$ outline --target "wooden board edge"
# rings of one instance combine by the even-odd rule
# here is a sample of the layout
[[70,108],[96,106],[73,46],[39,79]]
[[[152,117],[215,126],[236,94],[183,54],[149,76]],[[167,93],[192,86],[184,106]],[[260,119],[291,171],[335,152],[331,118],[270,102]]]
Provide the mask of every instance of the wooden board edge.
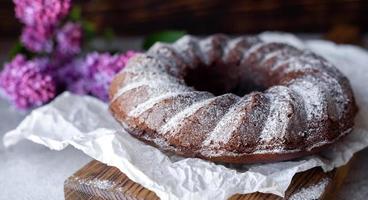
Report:
[[[139,184],[134,182],[129,179],[115,167],[111,167],[94,160],[84,166],[66,180],[64,184],[64,196],[66,200],[72,200],[87,199],[91,200],[100,199],[115,199],[119,200],[124,199],[133,199],[131,200],[145,199],[154,200],[159,199],[154,192],[148,190]],[[320,199],[325,200],[330,200],[335,199],[336,192],[341,186],[348,173],[350,166],[354,159],[352,159],[345,165],[325,174],[320,168],[314,168],[305,172],[299,173],[293,178],[303,177],[303,173],[308,173],[304,178],[310,177],[312,180],[305,181],[301,183],[295,183],[294,178],[292,184],[300,184],[304,183],[307,185],[315,184],[323,179],[328,179],[328,182],[324,192]],[[114,187],[103,190],[94,187],[94,185],[85,180],[78,178],[80,175],[82,178],[86,171],[92,171],[95,170],[93,176],[99,177],[99,173],[106,173],[106,171],[110,171],[117,176],[123,176],[124,182],[123,186],[129,185],[129,189],[122,189]],[[272,194],[256,193],[243,195],[237,194],[228,199],[233,200],[246,200],[244,199],[255,200],[265,199],[270,200],[281,200],[282,198]],[[285,199],[289,198],[291,194],[289,190],[291,187],[294,192],[301,189],[296,186],[290,186],[286,194]]]

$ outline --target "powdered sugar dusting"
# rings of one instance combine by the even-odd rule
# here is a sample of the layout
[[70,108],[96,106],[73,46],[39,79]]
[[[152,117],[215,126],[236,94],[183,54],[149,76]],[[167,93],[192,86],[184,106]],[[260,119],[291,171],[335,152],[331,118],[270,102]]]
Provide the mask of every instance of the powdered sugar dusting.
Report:
[[[185,90],[189,90],[190,89],[176,82],[169,82],[161,79],[161,80],[152,81],[146,80],[139,81],[135,82],[131,82],[131,84],[128,84],[123,87],[122,86],[114,96],[112,101],[116,100],[116,99],[125,93],[133,89],[140,88],[138,87],[145,86],[150,86],[150,88],[160,88],[162,92],[163,91],[169,91],[170,88],[172,90],[173,88],[178,90],[181,89]],[[162,86],[163,87],[158,87],[158,86]]]
[[165,125],[160,128],[158,132],[161,134],[165,134],[166,133],[171,132],[171,130],[175,129],[174,127],[178,126],[178,125],[181,121],[194,113],[199,109],[215,100],[215,98],[210,98],[203,100],[196,103],[186,108],[172,117]]
[[113,101],[128,91],[143,86],[149,86],[154,96],[160,95],[167,92],[184,92],[193,90],[193,89],[184,85],[183,81],[173,76],[168,74],[162,65],[156,64],[162,67],[151,67],[149,60],[157,60],[155,59],[148,59],[142,56],[141,55],[141,59],[147,61],[139,61],[138,65],[130,64],[122,71],[127,73],[131,73],[133,77],[119,89],[114,96],[112,100]]
[[[89,186],[95,188],[97,188],[103,190],[110,190],[114,188],[116,189],[117,185],[115,182],[108,180],[102,180],[97,178],[91,179],[81,179],[77,177],[72,177],[68,179],[70,179],[77,182],[79,183],[77,184]],[[117,189],[119,189],[118,187]]]
[[208,55],[208,53],[211,49],[213,46],[211,44],[212,42],[210,37],[209,37],[205,39],[200,41],[199,42],[200,51],[203,53],[202,60],[206,65],[210,65],[211,63],[210,59]]
[[224,49],[224,55],[228,55],[228,53],[239,45],[239,43],[243,42],[244,40],[244,38],[236,38],[232,40],[229,40]]
[[297,57],[282,57],[284,58],[279,58],[276,62],[272,67],[270,70],[275,71],[280,67],[290,63],[293,63],[297,61]]
[[264,46],[268,44],[269,43],[265,43],[262,42],[258,43],[252,46],[246,51],[244,52],[243,59],[247,59],[250,55],[257,52],[257,50]]
[[270,99],[271,104],[270,107],[270,111],[262,131],[260,135],[261,141],[267,143],[274,139],[279,139],[283,140],[286,133],[286,130],[289,124],[290,119],[288,115],[292,110],[291,104],[293,100],[292,100],[291,96],[290,91],[287,87],[281,86],[275,86],[271,88],[265,93]]
[[[231,55],[232,63],[237,58],[239,63],[245,62],[252,55],[256,55],[254,66],[259,65],[268,69],[270,74],[295,74],[299,77],[290,81],[284,86],[273,86],[264,93],[268,101],[264,106],[269,106],[269,112],[260,135],[260,141],[252,154],[292,152],[302,149],[286,149],[285,139],[290,124],[300,118],[293,118],[305,115],[306,121],[323,121],[327,116],[333,118],[340,119],[344,114],[347,96],[339,78],[343,76],[328,62],[308,51],[303,51],[287,45],[272,46],[268,47],[269,43],[263,42],[254,37],[250,39],[246,37],[231,39],[210,37],[202,40],[187,35],[172,45],[164,44],[157,44],[149,50],[148,54],[139,55],[129,63],[123,72],[127,73],[128,78],[124,79],[124,83],[115,95],[116,98],[133,89],[144,86],[147,100],[128,111],[127,116],[137,118],[143,113],[161,102],[166,102],[159,106],[162,112],[171,112],[175,106],[179,108],[165,119],[166,123],[160,127],[155,126],[148,121],[146,125],[156,131],[160,135],[156,138],[146,139],[162,146],[171,146],[167,143],[173,135],[183,124],[186,119],[194,119],[192,115],[199,109],[204,108],[210,115],[202,117],[200,124],[203,128],[203,132],[208,133],[203,142],[200,150],[202,155],[215,156],[230,155],[238,156],[246,153],[234,153],[230,150],[222,149],[223,145],[228,143],[243,122],[244,116],[248,114],[242,109],[248,102],[248,95],[232,105],[226,104],[231,107],[227,110],[219,104],[210,104],[218,98],[207,92],[199,92],[186,85],[182,76],[187,68],[195,68],[198,61],[208,65],[217,59],[226,59],[230,51],[241,54],[242,56]],[[270,50],[267,54],[258,50],[263,47]],[[315,143],[315,145],[323,145],[332,141],[323,141]],[[173,97],[178,101],[164,101]],[[305,73],[307,69],[309,73],[298,75],[299,72]],[[203,93],[203,95],[192,95],[196,93]],[[306,149],[315,148],[310,146]],[[245,41],[244,45],[239,43]],[[247,136],[243,133],[239,135]]]
[[[341,135],[331,141],[326,140],[318,142],[309,147],[305,149],[286,149],[282,147],[284,146],[274,146],[271,148],[264,148],[271,145],[267,144],[268,145],[259,145],[257,149],[253,152],[250,154],[272,154],[276,153],[280,154],[285,153],[295,153],[301,151],[299,150],[304,150],[309,151],[327,144],[331,144],[337,141],[347,134],[351,132],[353,130],[350,128],[341,133]],[[227,151],[223,149],[215,149],[221,147],[219,146],[216,147],[214,144],[213,148],[209,148],[205,146],[201,149],[201,154],[204,156],[212,157],[221,156],[242,156],[249,155],[249,153],[236,153]]]
[[307,120],[311,121],[313,119],[317,121],[322,118],[326,111],[327,107],[326,100],[326,96],[324,92],[315,79],[307,78],[302,78],[304,79],[299,79],[291,84],[289,87],[291,89],[295,92],[300,96],[301,96],[304,102],[305,109],[307,116]]
[[323,179],[318,183],[315,185],[310,186],[306,188],[303,188],[299,191],[293,194],[289,197],[289,200],[313,200],[320,199],[322,196],[327,186],[328,186],[329,180],[330,179],[327,178]]
[[345,110],[345,105],[349,102],[345,99],[349,99],[344,91],[343,86],[339,82],[337,79],[326,73],[322,73],[321,79],[322,78],[323,79],[325,87],[326,87],[326,91],[328,91],[330,95],[328,96],[332,99],[329,100],[332,100],[331,107],[333,106],[336,110],[330,111],[330,115],[335,116],[336,119],[340,119],[343,115]]
[[178,59],[178,53],[176,49],[169,45],[164,43],[158,42],[151,47],[147,53],[153,60],[154,63],[151,62],[148,66],[149,67],[155,66],[154,68],[158,65],[164,68],[166,73],[174,74],[175,75],[179,75],[185,65],[184,61],[180,59]]
[[209,133],[207,137],[203,142],[202,147],[206,148],[209,146],[216,148],[216,146],[219,147],[219,145],[227,143],[231,137],[233,132],[235,131],[237,127],[235,126],[241,118],[240,115],[245,114],[240,112],[239,113],[239,108],[244,107],[249,101],[248,96],[244,97],[246,98],[243,98],[239,101],[231,106],[227,113],[225,114],[215,127],[214,130]]
[[282,56],[283,50],[284,49],[279,49],[281,50],[277,50],[270,53],[264,56],[261,62],[260,62],[261,64],[268,61],[268,60],[272,58],[277,57],[279,58],[281,54]]
[[[160,74],[167,74],[165,66],[162,62],[162,60],[149,56],[145,54],[137,54],[139,55],[135,56],[129,60],[125,68],[121,71],[122,73],[126,72],[137,73],[146,73],[143,75],[159,73]],[[156,67],[151,67],[154,65]]]
[[317,71],[319,71],[323,69],[322,66],[321,61],[317,59],[309,52],[303,52],[302,54],[294,57],[296,59],[290,59],[288,63],[288,67],[286,67],[284,73],[286,73],[300,71],[308,69],[314,69]]
[[228,41],[226,45],[225,44],[223,52],[222,61],[225,63],[229,63],[230,58],[230,62],[239,61],[239,63],[243,60],[244,52],[248,50],[251,47],[262,42],[261,41],[258,37],[238,37]]
[[192,61],[198,58],[203,58],[203,55],[201,51],[200,50],[198,42],[199,41],[196,37],[190,36],[186,35],[188,36],[185,36],[176,41],[173,45],[178,52],[178,55],[187,63],[188,67],[193,68],[195,68],[196,67]]
[[[136,108],[130,112],[129,113],[130,116],[136,117],[143,113],[145,111],[149,109],[158,103],[165,99],[176,97],[181,98],[178,96],[192,96],[193,99],[194,97],[195,91],[190,91],[188,92],[178,92],[166,93],[157,97],[152,98],[145,102],[137,106],[137,108]],[[203,97],[206,97],[204,94]],[[200,100],[199,98],[198,100]],[[207,97],[208,99],[208,96]]]

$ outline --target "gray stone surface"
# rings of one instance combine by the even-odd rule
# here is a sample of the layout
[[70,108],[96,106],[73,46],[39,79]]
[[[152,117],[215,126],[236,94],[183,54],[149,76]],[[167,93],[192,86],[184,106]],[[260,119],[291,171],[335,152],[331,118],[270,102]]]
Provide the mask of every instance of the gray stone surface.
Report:
[[[64,180],[78,169],[87,163],[91,158],[71,147],[59,152],[50,150],[40,145],[27,141],[23,141],[18,144],[8,149],[4,149],[2,141],[0,147],[0,200],[23,199],[63,199],[63,184]],[[0,98],[0,134],[1,142],[4,133],[16,127],[19,122],[23,119],[24,113],[22,114],[13,109],[9,104]]]

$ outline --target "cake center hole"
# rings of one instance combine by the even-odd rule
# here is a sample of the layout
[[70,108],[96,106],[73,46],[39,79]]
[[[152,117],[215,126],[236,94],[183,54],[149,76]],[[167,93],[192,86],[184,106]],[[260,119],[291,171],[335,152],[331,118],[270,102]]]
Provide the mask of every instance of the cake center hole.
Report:
[[207,91],[212,93],[217,96],[219,96],[228,93],[232,93],[239,96],[244,96],[244,95],[255,91],[259,91],[261,92],[267,89],[267,88],[252,81],[252,77],[244,77],[247,75],[239,73],[239,67],[231,66],[220,65],[210,66],[202,65],[192,69],[187,69],[184,79],[187,85],[193,87],[199,91]]

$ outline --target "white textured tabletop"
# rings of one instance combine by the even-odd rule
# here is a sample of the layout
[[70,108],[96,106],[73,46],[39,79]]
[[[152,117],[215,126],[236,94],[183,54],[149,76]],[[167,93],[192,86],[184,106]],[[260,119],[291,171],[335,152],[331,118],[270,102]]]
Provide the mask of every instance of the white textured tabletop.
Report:
[[[28,141],[24,141],[6,150],[0,141],[0,200],[15,199],[64,199],[63,190],[63,183],[65,179],[85,164],[91,159],[79,151],[70,147],[58,152],[50,150],[40,145],[32,143]],[[339,200],[347,199],[356,200],[363,200],[367,199],[368,193],[368,148],[358,153],[349,173],[349,174],[337,195]],[[18,123],[22,120],[25,114],[20,113],[13,108],[4,100],[0,98],[0,139],[7,131],[16,127]],[[118,46],[124,44],[124,49],[137,47],[141,41],[133,39],[133,40],[124,41],[114,44]],[[0,63],[4,58],[0,57]]]

